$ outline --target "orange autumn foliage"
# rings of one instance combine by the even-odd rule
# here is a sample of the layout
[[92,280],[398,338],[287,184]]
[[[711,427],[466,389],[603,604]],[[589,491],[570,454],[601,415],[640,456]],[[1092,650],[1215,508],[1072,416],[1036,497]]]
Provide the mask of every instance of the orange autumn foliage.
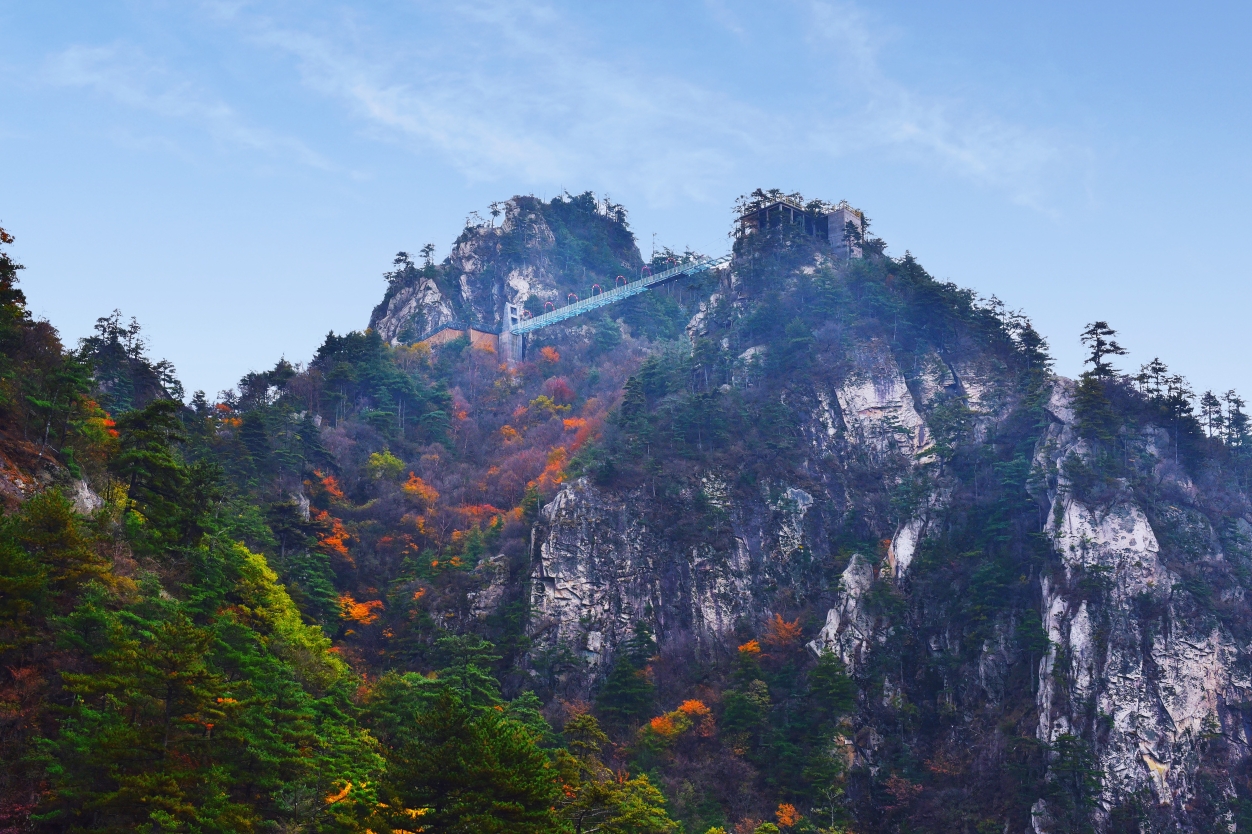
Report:
[[780,827],[785,828],[796,826],[802,820],[802,816],[797,810],[794,805],[787,803],[781,803],[776,810],[776,818]]
[[548,453],[546,466],[539,476],[528,484],[544,491],[552,490],[564,481],[565,477],[564,469],[568,453],[567,449],[562,446],[556,446]]
[[649,726],[653,733],[666,738],[672,737],[678,733],[679,729],[672,718],[668,715],[656,716],[650,721]]
[[[471,525],[485,526],[490,524],[496,518],[503,515],[505,511],[489,504],[477,504],[473,505],[465,505],[458,508],[458,512],[462,513]],[[453,533],[453,541],[459,541],[463,533]]]
[[540,354],[543,360],[552,363],[558,362],[560,359],[560,354],[554,347],[546,346],[540,349]]
[[319,480],[321,486],[333,500],[341,500],[345,497],[341,489],[336,478],[332,475],[323,475],[320,471],[315,470],[314,474]]
[[801,628],[799,619],[789,623],[784,620],[780,614],[775,614],[773,619],[767,625],[764,640],[771,648],[784,649],[795,643],[801,637]]
[[702,701],[694,699],[690,699],[685,701],[679,706],[678,710],[689,716],[702,716],[709,715],[712,711]]
[[408,481],[403,485],[402,490],[407,494],[416,498],[429,506],[434,504],[439,499],[439,493],[431,486],[424,481],[414,473],[410,472]]
[[349,534],[339,519],[330,515],[327,511],[316,511],[312,517],[316,521],[330,524],[331,528],[329,533],[318,534],[318,540],[320,545],[331,554],[337,555],[351,562],[353,561],[347,547],[347,542],[349,538]]
[[599,419],[591,419],[586,421],[585,425],[579,428],[572,444],[572,449],[576,450],[580,448],[589,440],[598,436],[602,421]]
[[700,700],[690,699],[683,702],[677,709],[651,719],[642,732],[651,735],[666,743],[691,731],[699,738],[712,738],[716,732],[715,721],[711,709]]
[[348,592],[339,596],[340,613],[343,619],[359,623],[363,625],[369,625],[379,620],[379,612],[384,608],[384,603],[380,600],[370,600],[358,602]]
[[755,639],[752,639],[738,647],[738,651],[743,654],[750,655],[760,654],[761,648],[759,641]]

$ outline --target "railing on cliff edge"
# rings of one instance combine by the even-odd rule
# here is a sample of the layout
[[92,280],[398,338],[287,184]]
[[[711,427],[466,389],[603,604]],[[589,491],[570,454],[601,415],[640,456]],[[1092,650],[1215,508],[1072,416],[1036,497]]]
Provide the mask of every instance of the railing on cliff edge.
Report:
[[524,335],[601,307],[623,300],[680,277],[718,268],[730,262],[730,254],[715,258],[704,258],[652,275],[647,275],[637,280],[571,303],[536,317],[525,319],[510,328],[512,335]]

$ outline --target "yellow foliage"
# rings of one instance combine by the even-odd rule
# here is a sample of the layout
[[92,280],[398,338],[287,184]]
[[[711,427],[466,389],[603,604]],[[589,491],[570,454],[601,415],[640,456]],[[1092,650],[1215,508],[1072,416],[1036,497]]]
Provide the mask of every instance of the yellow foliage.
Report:
[[368,460],[367,468],[372,478],[376,480],[385,478],[392,479],[400,477],[404,468],[404,463],[387,449],[380,452],[371,454]]
[[243,608],[268,631],[270,644],[276,654],[291,664],[301,682],[317,689],[324,689],[348,671],[346,665],[332,653],[331,642],[317,625],[309,625],[304,622],[299,610],[262,555],[253,553],[242,545],[232,544],[240,556],[240,577],[238,586]]
[[550,416],[567,413],[571,411],[571,406],[567,405],[558,405],[552,398],[545,394],[541,394],[529,403],[529,408],[532,413],[539,415],[546,414]]
[[326,804],[333,804],[343,800],[350,794],[352,787],[352,782],[347,782],[343,788],[339,792],[328,795],[325,799]]

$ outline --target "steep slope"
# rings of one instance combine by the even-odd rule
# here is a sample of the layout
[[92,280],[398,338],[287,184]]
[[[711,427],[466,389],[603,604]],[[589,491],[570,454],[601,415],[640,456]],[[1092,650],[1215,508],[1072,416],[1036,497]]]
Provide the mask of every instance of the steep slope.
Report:
[[[229,796],[224,806],[177,806],[188,826],[230,811],[253,825],[380,831],[463,824],[484,807],[518,830],[572,830],[594,819],[620,831],[726,831],[903,832],[1203,832],[1252,829],[1249,735],[1252,432],[1238,395],[1204,396],[1197,419],[1185,382],[1155,360],[1132,378],[1108,365],[1108,326],[1092,326],[1092,369],[1074,382],[1053,375],[1045,344],[1023,316],[929,275],[911,255],[893,259],[858,227],[840,247],[811,234],[818,223],[741,225],[730,265],[537,332],[524,361],[505,362],[488,341],[420,342],[448,322],[498,329],[506,300],[536,312],[645,269],[621,207],[588,195],[510,199],[489,222],[471,222],[441,264],[400,255],[367,331],[329,336],[310,363],[250,373],[219,403],[197,393],[181,415],[152,397],[178,391],[171,368],[149,362],[116,315],[74,356],[14,304],[1,378],[4,438],[51,462],[11,497],[17,511],[0,524],[0,576],[19,604],[1,609],[5,749],[23,751],[2,777],[25,797],[0,809],[17,826],[39,807],[77,815],[73,791],[112,796],[113,777],[36,758],[36,750],[107,749],[92,715],[117,715],[105,677],[154,622],[189,617],[197,637],[221,643],[207,659],[219,695],[179,738],[176,761],[158,752],[160,697],[137,724],[150,753],[116,759],[116,774],[169,773],[184,796]],[[250,731],[213,729],[217,707],[242,691],[272,692],[287,687],[323,719],[327,770],[309,769],[298,744],[285,746],[274,791],[257,793],[245,777]],[[42,545],[29,495],[60,502],[58,519],[90,546]],[[42,591],[64,552],[91,552],[90,575]],[[526,774],[522,805],[500,803],[514,766],[480,768],[507,759]],[[238,713],[261,728],[267,709],[259,695]],[[84,498],[80,519],[43,482]],[[333,688],[308,678],[308,663],[333,669]],[[645,264],[655,272],[679,256],[665,250]],[[90,636],[100,615],[117,645]],[[474,782],[473,802],[445,799]],[[217,769],[195,764],[227,750]],[[132,812],[110,805],[113,824]]]
[[396,270],[388,275],[390,288],[370,318],[370,327],[390,343],[416,341],[448,323],[459,322],[499,331],[506,301],[539,314],[545,302],[564,303],[567,292],[583,293],[596,283],[611,287],[617,274],[635,275],[643,264],[625,222],[625,209],[607,201],[599,202],[589,193],[544,202],[533,197],[516,196],[493,209],[504,216],[498,226],[492,221],[467,225],[443,263],[417,268],[400,253]]
[[[1075,384],[1048,374],[1045,347],[1024,319],[929,278],[912,258],[845,261],[799,233],[738,240],[735,261],[689,324],[686,343],[650,356],[624,386],[624,398],[598,442],[579,454],[569,480],[539,514],[532,541],[526,667],[542,694],[619,709],[604,698],[642,625],[658,645],[644,672],[655,687],[652,711],[699,692],[722,702],[757,692],[755,726],[723,726],[724,752],[747,766],[736,776],[742,793],[803,796],[811,810],[820,791],[802,764],[786,774],[785,749],[800,750],[810,772],[823,750],[845,756],[844,807],[860,830],[1002,828],[1043,832],[1145,826],[1205,831],[1243,808],[1246,733],[1240,711],[1249,675],[1242,585],[1247,498],[1234,481],[1242,477],[1241,437],[1208,440],[1188,410],[1112,374],[1083,382],[1104,426],[1074,416]],[[802,738],[809,659],[769,660],[768,628],[795,622],[812,657],[830,650],[856,679],[857,705],[832,736]],[[678,775],[693,762],[671,752],[658,760],[685,819],[702,820],[693,807],[724,791],[727,775]],[[744,659],[754,642],[766,644],[765,660]]]

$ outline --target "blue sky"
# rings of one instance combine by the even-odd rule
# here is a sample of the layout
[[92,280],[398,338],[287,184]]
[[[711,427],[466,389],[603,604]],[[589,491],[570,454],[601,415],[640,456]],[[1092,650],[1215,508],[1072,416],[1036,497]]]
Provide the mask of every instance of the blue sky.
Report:
[[1202,389],[1252,391],[1248,362],[1252,169],[1248,151],[1252,66],[1245,54],[1252,7],[1246,4],[830,2],[409,2],[0,2],[0,222],[13,233],[31,306],[73,342],[115,306],[143,323],[156,356],[172,359],[189,389],[220,390],[281,357],[307,361],[327,332],[362,328],[385,287],[381,277],[395,251],[434,242],[441,258],[469,214],[511,194],[594,190],[626,205],[640,242],[724,252],[734,197],[761,185],[863,207],[895,256],[909,249],[932,273],[1024,310],[1050,340],[1062,374],[1081,371],[1077,334],[1088,320],[1105,319],[1120,331],[1129,369],[1158,355]]

